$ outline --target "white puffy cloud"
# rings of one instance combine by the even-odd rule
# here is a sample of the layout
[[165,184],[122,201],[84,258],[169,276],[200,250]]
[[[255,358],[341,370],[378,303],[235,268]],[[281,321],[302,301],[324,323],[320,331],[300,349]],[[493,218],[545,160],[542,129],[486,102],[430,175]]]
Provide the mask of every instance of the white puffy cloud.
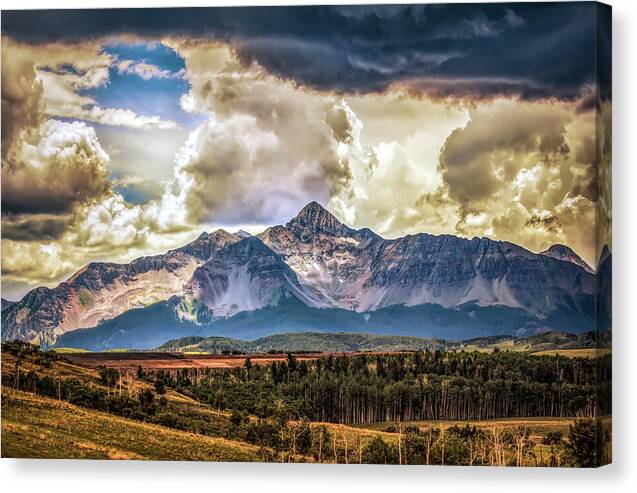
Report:
[[32,242],[16,241],[2,238],[2,283],[11,282],[28,285],[34,287],[40,284],[49,284],[56,281],[76,268],[77,264],[74,257],[68,253],[58,241],[46,241]]
[[69,212],[77,205],[103,195],[109,188],[107,165],[109,158],[100,145],[93,129],[80,122],[71,123],[48,119],[36,128],[22,130],[19,140],[12,145],[2,166],[2,201],[5,212]]
[[116,108],[105,108],[99,105],[93,98],[80,95],[75,91],[86,86],[78,86],[76,82],[77,75],[66,73],[57,73],[44,70],[37,70],[37,78],[43,84],[44,110],[48,115],[79,119],[104,125],[129,127],[135,129],[174,129],[180,126],[172,120],[167,120],[155,115],[140,115],[130,109]]
[[179,78],[183,77],[185,71],[181,70],[177,72],[172,72],[166,69],[162,69],[155,65],[144,61],[125,59],[123,60],[119,60],[116,65],[118,72],[122,74],[135,75],[144,80],[157,79],[162,79]]
[[73,239],[76,243],[87,246],[108,245],[116,247],[122,247],[145,242],[150,228],[143,222],[142,207],[126,203],[120,194],[112,193],[103,199],[91,204],[79,212],[79,216],[72,232]]
[[[344,120],[338,117],[337,98],[305,91],[271,76],[255,65],[243,67],[227,47],[201,42],[171,41],[166,42],[183,57],[186,65],[185,78],[190,82],[191,91],[181,99],[183,109],[207,115],[207,121],[193,131],[177,155],[174,179],[167,187],[161,209],[164,219],[158,219],[159,223],[180,222],[185,219],[191,222],[215,222],[219,224],[266,223],[287,220],[310,200],[328,201],[350,179],[348,157],[338,154],[339,141],[347,138],[348,129],[339,126]],[[186,215],[170,212],[185,209]]]
[[449,133],[467,122],[467,111],[459,107],[447,108],[442,104],[419,100],[400,95],[385,94],[380,96],[353,97],[342,103],[351,131],[351,142],[340,145],[349,161],[352,178],[347,186],[331,199],[330,206],[343,220],[356,227],[369,227],[387,237],[397,237],[406,234],[426,231],[436,233],[448,232],[456,227],[457,217],[454,206],[449,205],[441,196],[437,196],[435,205],[426,203],[422,198],[429,195],[433,198],[442,181],[438,171],[438,154]]

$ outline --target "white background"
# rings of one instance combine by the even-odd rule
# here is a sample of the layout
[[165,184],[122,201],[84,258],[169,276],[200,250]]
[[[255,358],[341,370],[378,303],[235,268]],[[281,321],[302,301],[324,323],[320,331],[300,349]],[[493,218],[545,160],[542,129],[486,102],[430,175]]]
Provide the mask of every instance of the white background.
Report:
[[[613,349],[614,361],[613,464],[598,470],[517,469],[404,466],[313,465],[183,463],[1,459],[0,464],[0,482],[5,492],[37,491],[45,493],[78,491],[100,493],[141,490],[145,493],[178,492],[230,492],[253,491],[258,493],[287,491],[333,493],[344,491],[386,492],[440,490],[445,492],[466,491],[473,493],[500,491],[526,492],[573,491],[637,491],[637,426],[637,387],[632,379],[637,376],[637,327],[635,287],[637,276],[637,251],[632,248],[637,242],[634,226],[637,218],[636,144],[637,110],[636,100],[637,84],[637,2],[633,0],[616,0],[607,2],[613,5],[613,45],[614,51],[613,76],[614,130],[613,157],[614,201],[613,205],[614,225],[613,257],[614,269],[614,310]],[[313,2],[240,0],[222,2],[189,0],[70,0],[33,1],[29,0],[0,0],[1,9],[47,8],[185,6],[300,4]],[[387,0],[383,2],[340,2],[345,3],[410,3]],[[339,2],[314,0],[320,4]]]

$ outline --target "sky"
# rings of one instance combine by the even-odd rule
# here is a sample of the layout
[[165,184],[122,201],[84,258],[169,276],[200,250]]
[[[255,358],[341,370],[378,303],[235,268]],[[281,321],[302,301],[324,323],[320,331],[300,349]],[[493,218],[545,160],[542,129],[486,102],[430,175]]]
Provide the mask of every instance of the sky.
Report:
[[142,255],[161,253],[219,227],[256,233],[268,226],[287,222],[307,203],[316,199],[351,227],[369,227],[387,239],[422,232],[509,240],[538,253],[556,243],[567,244],[593,266],[602,244],[610,244],[611,80],[604,68],[610,61],[609,11],[593,2],[488,4],[8,11],[2,11],[2,297],[16,299],[35,286],[55,286],[91,260],[125,262]]

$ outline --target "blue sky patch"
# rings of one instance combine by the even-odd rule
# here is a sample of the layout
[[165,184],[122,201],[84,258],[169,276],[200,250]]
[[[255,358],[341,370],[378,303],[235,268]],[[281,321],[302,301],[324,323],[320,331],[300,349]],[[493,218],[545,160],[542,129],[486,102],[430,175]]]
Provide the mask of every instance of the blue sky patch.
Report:
[[[138,114],[150,116],[157,115],[163,119],[175,121],[187,129],[192,129],[199,123],[201,119],[182,110],[179,105],[180,97],[189,91],[189,83],[181,77],[143,79],[135,74],[120,73],[116,65],[109,68],[109,83],[103,86],[80,92],[96,100],[100,106],[130,109]],[[120,60],[132,60],[137,63],[144,62],[154,65],[163,70],[167,70],[174,74],[185,68],[184,61],[173,50],[158,42],[153,43],[115,44],[106,46],[104,51],[115,56]]]

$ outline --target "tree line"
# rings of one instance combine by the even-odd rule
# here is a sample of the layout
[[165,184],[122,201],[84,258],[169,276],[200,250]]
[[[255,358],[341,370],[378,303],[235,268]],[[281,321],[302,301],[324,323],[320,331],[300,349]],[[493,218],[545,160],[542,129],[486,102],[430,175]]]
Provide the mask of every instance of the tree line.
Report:
[[293,412],[295,417],[316,421],[350,424],[386,421],[457,420],[478,420],[535,416],[554,417],[592,417],[610,414],[611,392],[611,356],[596,358],[568,358],[560,356],[535,356],[519,352],[498,351],[493,353],[424,351],[407,354],[391,354],[344,356],[328,356],[313,360],[298,361],[291,353],[286,361],[254,366],[248,357],[243,368],[208,371],[194,375],[188,370],[174,372],[158,371],[154,377],[168,386],[187,391],[216,408],[242,411],[263,417],[273,414],[273,401],[280,398]]

